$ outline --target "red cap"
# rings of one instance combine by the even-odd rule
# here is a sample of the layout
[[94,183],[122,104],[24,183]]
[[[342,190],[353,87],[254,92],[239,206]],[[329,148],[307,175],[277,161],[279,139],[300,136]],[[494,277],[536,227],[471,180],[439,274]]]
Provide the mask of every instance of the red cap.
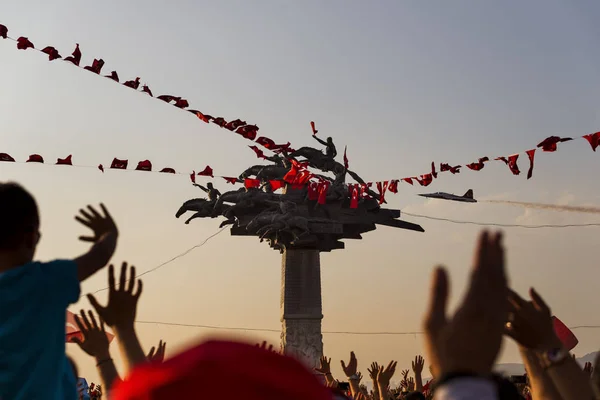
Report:
[[126,380],[117,384],[112,392],[114,400],[150,400],[198,398],[206,398],[258,400],[332,400],[332,394],[328,389],[319,383],[316,377],[301,364],[295,360],[255,346],[241,343],[221,341],[209,341],[192,348],[160,364],[146,364],[136,368]]

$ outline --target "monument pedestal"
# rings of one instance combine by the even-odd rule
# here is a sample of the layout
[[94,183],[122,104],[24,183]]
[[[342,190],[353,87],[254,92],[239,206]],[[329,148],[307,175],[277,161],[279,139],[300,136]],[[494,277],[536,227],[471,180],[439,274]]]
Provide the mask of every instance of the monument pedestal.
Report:
[[321,329],[322,313],[320,264],[320,255],[318,250],[310,249],[299,249],[291,247],[286,249],[282,255],[281,308],[282,331],[281,336],[281,348],[284,354],[292,356],[303,362],[308,368],[312,369],[319,366],[319,360],[323,353],[323,345]]

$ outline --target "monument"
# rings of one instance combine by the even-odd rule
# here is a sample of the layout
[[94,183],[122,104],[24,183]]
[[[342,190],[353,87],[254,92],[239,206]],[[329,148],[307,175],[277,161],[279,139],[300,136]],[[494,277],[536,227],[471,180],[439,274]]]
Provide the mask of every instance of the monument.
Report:
[[[374,192],[356,173],[349,170],[346,163],[342,164],[336,161],[337,152],[331,138],[324,141],[313,135],[318,142],[326,147],[325,152],[308,146],[293,151],[288,145],[277,148],[274,156],[264,158],[272,164],[252,166],[241,174],[237,181],[245,184],[243,188],[221,194],[210,182],[206,187],[196,185],[207,193],[207,199],[199,198],[186,201],[176,213],[177,218],[190,211],[195,213],[186,220],[186,225],[196,218],[207,218],[226,217],[221,226],[231,225],[231,234],[235,236],[257,236],[282,254],[281,277],[281,351],[302,360],[310,369],[316,367],[323,352],[321,322],[323,318],[321,296],[320,253],[344,248],[344,239],[361,239],[363,234],[374,230],[380,225],[423,232],[423,228],[419,225],[400,220],[400,211],[380,207],[385,202],[381,193]],[[354,179],[355,184],[346,184],[347,175]],[[318,170],[321,174],[315,174],[310,170]]]

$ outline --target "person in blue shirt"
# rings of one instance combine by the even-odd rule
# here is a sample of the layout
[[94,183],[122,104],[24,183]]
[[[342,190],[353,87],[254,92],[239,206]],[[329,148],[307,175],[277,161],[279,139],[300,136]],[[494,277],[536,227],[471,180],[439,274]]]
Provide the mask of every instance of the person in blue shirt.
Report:
[[100,205],[100,212],[91,206],[81,210],[75,220],[92,230],[92,235],[80,237],[80,240],[93,244],[88,252],[72,260],[57,260],[45,263],[33,261],[36,248],[40,239],[40,223],[37,205],[34,197],[17,183],[0,183],[0,399],[18,400],[23,399],[77,399],[76,378],[65,352],[66,308],[80,297],[80,283],[108,264],[116,248],[118,233],[117,227],[104,205]]

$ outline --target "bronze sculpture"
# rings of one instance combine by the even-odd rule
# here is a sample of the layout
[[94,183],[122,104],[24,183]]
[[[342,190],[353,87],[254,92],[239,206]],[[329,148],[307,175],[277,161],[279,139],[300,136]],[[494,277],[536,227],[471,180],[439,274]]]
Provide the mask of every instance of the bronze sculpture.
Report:
[[[193,199],[183,203],[176,215],[177,219],[189,210],[196,213],[185,222],[189,223],[193,219],[223,216],[227,219],[220,226],[231,225],[231,235],[256,236],[270,243],[271,247],[282,252],[290,248],[304,248],[325,251],[344,248],[343,239],[360,239],[363,233],[376,229],[377,224],[423,232],[422,226],[400,220],[400,211],[380,208],[380,195],[369,188],[360,176],[335,160],[337,151],[331,137],[325,141],[313,135],[318,142],[326,147],[325,152],[311,147],[303,147],[290,153],[282,152],[264,159],[272,164],[252,166],[239,175],[239,180],[251,179],[261,183],[258,187],[246,187],[221,194],[210,182],[205,187],[195,184],[207,193],[208,199]],[[301,185],[284,182],[283,193],[279,194],[273,190],[273,183],[282,181],[298,162],[305,163],[310,167],[321,171],[322,175],[312,174],[313,178],[327,183],[326,191],[318,202],[305,184]],[[361,189],[358,203],[352,208],[352,192],[346,182],[346,175],[350,175]],[[334,178],[328,177],[327,173],[333,174]]]

